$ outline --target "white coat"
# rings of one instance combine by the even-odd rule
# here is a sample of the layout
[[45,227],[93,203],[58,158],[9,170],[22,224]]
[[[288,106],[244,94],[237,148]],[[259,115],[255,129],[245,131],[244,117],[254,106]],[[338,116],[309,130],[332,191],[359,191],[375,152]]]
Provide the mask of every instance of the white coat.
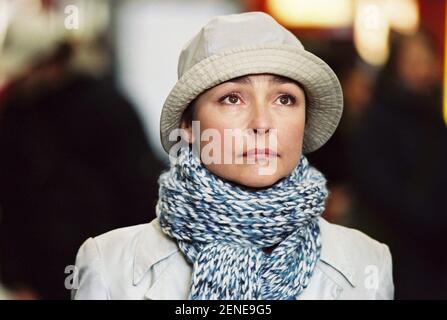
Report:
[[[72,292],[72,299],[187,299],[191,280],[192,268],[174,240],[162,233],[157,218],[150,223],[117,229],[96,237],[87,239],[79,249],[76,259],[74,288]],[[321,233],[322,253],[308,286],[296,299],[393,299],[394,291],[392,276],[392,262],[390,252],[387,246],[372,239],[359,231],[329,223],[321,217],[319,221]]]

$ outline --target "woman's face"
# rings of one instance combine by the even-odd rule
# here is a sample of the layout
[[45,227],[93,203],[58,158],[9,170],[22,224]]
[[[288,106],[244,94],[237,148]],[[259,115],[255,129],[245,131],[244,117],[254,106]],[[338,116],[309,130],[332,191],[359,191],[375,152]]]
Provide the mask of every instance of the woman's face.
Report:
[[[200,127],[194,135],[190,124],[183,123],[183,127],[187,129],[187,136],[190,142],[198,142],[202,162],[206,168],[215,174],[223,178],[248,187],[259,188],[270,186],[282,178],[291,173],[298,163],[301,155],[305,120],[305,93],[298,84],[287,78],[268,74],[259,74],[240,77],[218,85],[204,92],[196,98],[192,114],[192,118]],[[201,136],[196,136],[199,131]]]

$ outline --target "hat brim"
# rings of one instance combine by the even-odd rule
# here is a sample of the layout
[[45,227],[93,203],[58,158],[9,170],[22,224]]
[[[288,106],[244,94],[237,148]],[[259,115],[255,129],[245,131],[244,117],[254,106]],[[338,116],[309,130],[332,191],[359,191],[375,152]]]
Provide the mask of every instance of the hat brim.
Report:
[[204,91],[230,79],[245,75],[252,74],[268,73],[288,77],[302,84],[307,95],[306,116],[306,122],[303,140],[303,153],[308,153],[316,150],[326,143],[336,130],[343,111],[343,96],[341,86],[333,70],[321,59],[307,51],[291,45],[283,45],[273,44],[258,46],[244,46],[232,48],[211,56],[201,61],[188,70],[177,82],[166,99],[162,109],[160,121],[160,136],[164,150],[169,153],[170,148],[177,142],[169,140],[169,135],[172,130],[179,127],[182,114],[191,101]]

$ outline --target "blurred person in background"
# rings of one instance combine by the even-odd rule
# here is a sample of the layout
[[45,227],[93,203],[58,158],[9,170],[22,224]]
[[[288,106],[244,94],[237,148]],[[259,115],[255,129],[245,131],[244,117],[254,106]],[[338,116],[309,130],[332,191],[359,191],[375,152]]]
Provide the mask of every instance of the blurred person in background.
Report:
[[0,278],[15,297],[46,299],[68,299],[70,295],[63,281],[70,275],[65,268],[73,263],[73,257],[81,243],[87,236],[125,225],[143,223],[151,220],[158,190],[156,181],[163,166],[152,153],[145,136],[140,122],[133,108],[107,77],[97,77],[72,69],[70,63],[75,57],[76,49],[70,42],[61,42],[55,49],[33,61],[26,71],[8,82],[0,97],[0,206],[1,210],[0,231]]
[[444,247],[447,230],[447,130],[442,118],[440,63],[436,55],[435,43],[428,33],[422,30],[411,36],[396,36],[389,61],[378,77],[374,91],[373,102],[367,110],[355,140],[356,150],[350,159],[353,175],[353,182],[360,198],[358,203],[364,213],[355,217],[355,226],[373,234],[380,240],[389,244],[393,253],[394,273],[397,299],[414,299],[447,298],[447,252]]
[[374,70],[360,59],[351,43],[336,43],[340,50],[335,53],[328,48],[326,55],[331,66],[340,79],[344,97],[344,106],[343,115],[333,136],[323,147],[309,155],[309,159],[316,167],[325,172],[331,191],[328,201],[326,212],[328,218],[333,222],[349,226],[352,222],[352,216],[360,212],[355,206],[356,198],[356,189],[352,182],[352,168],[350,164],[351,154],[356,151],[353,141],[362,125],[362,118],[370,102],[372,89],[374,82]]

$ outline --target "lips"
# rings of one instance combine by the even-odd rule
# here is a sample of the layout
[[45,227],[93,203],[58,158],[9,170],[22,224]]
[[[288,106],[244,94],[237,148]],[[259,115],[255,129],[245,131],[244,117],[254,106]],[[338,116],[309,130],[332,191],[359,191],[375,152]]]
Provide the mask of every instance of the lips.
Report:
[[278,156],[277,153],[270,149],[266,148],[254,148],[243,153],[243,157],[252,158],[263,158],[276,157]]

